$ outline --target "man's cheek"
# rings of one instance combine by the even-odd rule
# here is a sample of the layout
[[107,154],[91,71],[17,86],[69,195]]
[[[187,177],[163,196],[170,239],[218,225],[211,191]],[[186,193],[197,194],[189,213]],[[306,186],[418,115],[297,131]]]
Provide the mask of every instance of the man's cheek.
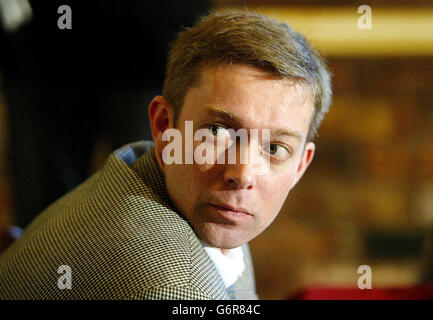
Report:
[[267,199],[269,199],[268,205],[273,208],[274,212],[278,213],[284,204],[285,201],[290,191],[290,187],[293,181],[293,177],[287,176],[285,178],[279,179],[272,184],[270,185],[274,186],[269,190]]
[[210,169],[215,165],[211,164],[203,163],[205,164],[196,164],[195,167],[195,171],[196,171],[201,174],[205,173],[206,172],[210,171]]

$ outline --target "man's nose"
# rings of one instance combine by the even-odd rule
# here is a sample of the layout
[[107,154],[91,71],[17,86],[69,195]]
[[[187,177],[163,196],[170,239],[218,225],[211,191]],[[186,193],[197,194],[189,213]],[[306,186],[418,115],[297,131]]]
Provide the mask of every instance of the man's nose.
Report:
[[238,189],[244,189],[251,190],[254,186],[255,183],[253,174],[251,169],[248,164],[233,164],[228,167],[225,172],[224,177],[224,181],[228,184]]
[[[230,164],[227,165],[224,174],[224,182],[236,188],[241,189],[245,189],[249,190],[253,188],[256,182],[255,180],[254,167],[250,162],[251,162],[248,155],[249,151],[249,146],[244,148],[238,148],[237,152],[237,156],[236,163]],[[245,153],[242,155],[245,157],[246,161],[241,161],[241,153]]]

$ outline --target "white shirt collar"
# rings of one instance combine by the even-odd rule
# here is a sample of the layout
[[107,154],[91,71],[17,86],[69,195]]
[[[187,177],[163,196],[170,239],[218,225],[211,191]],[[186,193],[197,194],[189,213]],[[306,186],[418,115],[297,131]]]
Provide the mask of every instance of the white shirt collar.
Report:
[[245,268],[244,257],[243,252],[241,247],[236,248],[227,250],[228,251],[226,255],[222,254],[221,250],[217,248],[210,246],[202,241],[201,240],[202,245],[219,272],[226,287],[233,285],[236,281],[242,274]]

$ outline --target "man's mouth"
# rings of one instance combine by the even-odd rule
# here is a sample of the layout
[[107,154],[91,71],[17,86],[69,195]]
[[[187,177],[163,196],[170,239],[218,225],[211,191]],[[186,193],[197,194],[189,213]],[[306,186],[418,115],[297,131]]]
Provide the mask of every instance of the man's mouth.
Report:
[[216,204],[210,203],[209,206],[214,209],[215,213],[217,213],[219,217],[220,217],[229,222],[234,223],[241,222],[245,220],[250,219],[253,215],[248,211],[244,208],[240,207],[237,207],[225,204],[219,204],[221,203]]

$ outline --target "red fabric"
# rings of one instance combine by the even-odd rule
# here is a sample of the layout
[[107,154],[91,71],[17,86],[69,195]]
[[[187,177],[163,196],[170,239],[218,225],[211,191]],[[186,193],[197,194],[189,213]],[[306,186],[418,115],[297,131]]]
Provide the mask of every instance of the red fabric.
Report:
[[308,288],[300,292],[293,297],[288,298],[290,299],[301,300],[410,300],[433,299],[433,284],[428,284],[428,285],[409,287],[404,287],[369,289],[348,288],[336,287],[320,287]]

